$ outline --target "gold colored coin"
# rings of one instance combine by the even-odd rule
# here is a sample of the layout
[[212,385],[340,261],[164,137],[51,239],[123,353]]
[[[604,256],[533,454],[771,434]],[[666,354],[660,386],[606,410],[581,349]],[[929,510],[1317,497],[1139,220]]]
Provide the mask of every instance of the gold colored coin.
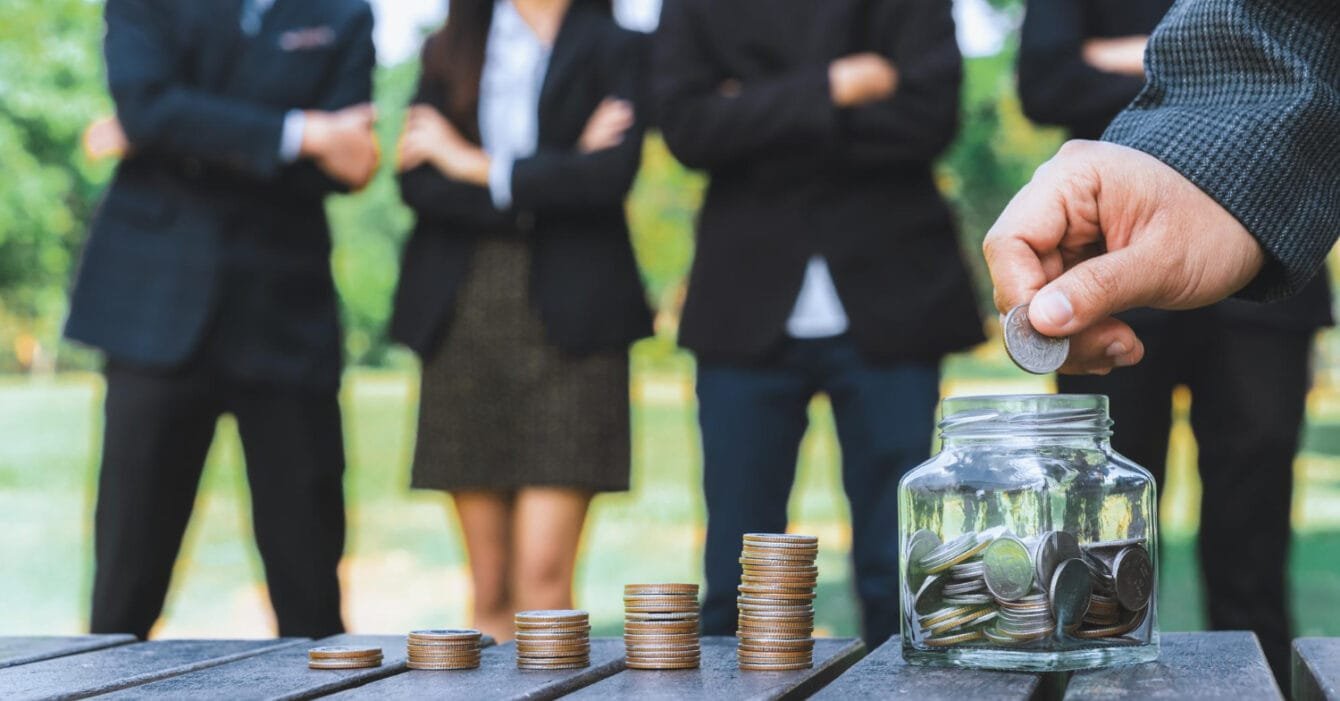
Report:
[[647,594],[667,594],[672,595],[676,594],[696,597],[699,592],[699,585],[692,584],[663,583],[665,584],[625,584],[624,589],[625,596]]

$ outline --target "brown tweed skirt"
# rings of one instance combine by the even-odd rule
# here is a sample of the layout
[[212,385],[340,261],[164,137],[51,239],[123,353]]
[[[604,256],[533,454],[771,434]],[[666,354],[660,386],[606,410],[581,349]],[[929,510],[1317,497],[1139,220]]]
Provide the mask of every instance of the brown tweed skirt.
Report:
[[546,339],[540,318],[529,300],[530,245],[520,238],[484,238],[476,245],[469,273],[458,297],[452,326],[438,352],[423,365],[412,487],[445,490],[512,490],[529,486],[561,486],[597,491],[621,491],[629,489],[630,455],[629,367],[627,349],[577,356],[561,351]]

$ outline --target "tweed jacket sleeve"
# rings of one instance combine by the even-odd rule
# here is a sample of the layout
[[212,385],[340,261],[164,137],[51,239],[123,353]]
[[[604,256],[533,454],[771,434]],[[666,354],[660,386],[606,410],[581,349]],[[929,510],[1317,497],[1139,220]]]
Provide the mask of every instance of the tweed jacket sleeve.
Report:
[[1231,212],[1257,239],[1269,256],[1267,267],[1239,296],[1256,299],[1274,299],[1295,293],[1317,272],[1340,231],[1340,3],[1335,0],[1179,0],[1151,37],[1146,56],[1147,84],[1131,105],[1110,126],[1103,139],[1149,153],[1180,172]]

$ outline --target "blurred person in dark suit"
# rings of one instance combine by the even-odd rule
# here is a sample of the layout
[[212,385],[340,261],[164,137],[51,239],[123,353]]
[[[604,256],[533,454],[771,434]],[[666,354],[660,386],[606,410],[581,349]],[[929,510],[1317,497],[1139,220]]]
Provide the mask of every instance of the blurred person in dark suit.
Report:
[[666,0],[655,42],[653,83],[658,119],[670,150],[687,166],[708,171],[710,182],[697,224],[697,242],[679,340],[698,357],[697,385],[708,515],[703,633],[718,635],[734,632],[741,535],[748,531],[783,531],[810,399],[822,391],[831,399],[842,453],[843,482],[852,514],[852,555],[866,641],[876,646],[899,627],[897,484],[903,473],[928,457],[942,357],[982,341],[982,328],[951,212],[936,187],[931,166],[955,135],[962,69],[949,3],[937,0]]
[[371,179],[377,160],[370,104],[374,59],[371,10],[363,0],[254,0],[226,1],[107,0],[105,54],[116,116],[92,127],[87,144],[92,153],[123,152],[123,158],[94,220],[74,285],[66,335],[104,351],[107,360],[104,441],[95,520],[96,565],[91,626],[94,633],[128,632],[144,638],[160,614],[217,420],[224,412],[235,415],[244,448],[256,536],[280,635],[320,637],[342,631],[337,572],[344,544],[343,447],[337,393],[342,363],[336,300],[329,264],[331,241],[322,203],[328,194],[359,189]]
[[[1319,328],[1332,324],[1329,278],[1323,271],[1291,298],[1270,304],[1231,300],[1193,311],[1133,310],[1116,316],[1134,329],[1144,344],[1145,358],[1140,364],[1112,375],[1059,375],[1060,392],[1108,394],[1117,427],[1113,442],[1115,449],[1149,469],[1162,487],[1166,470],[1173,389],[1182,384],[1192,392],[1191,425],[1198,444],[1202,490],[1199,553],[1211,628],[1227,630],[1250,629],[1257,634],[1278,679],[1287,680],[1291,637],[1287,579],[1294,458],[1304,418],[1313,337]],[[1019,64],[1019,89],[1025,113],[1038,123],[1063,126],[1074,139],[1096,139],[1144,87],[1144,55],[1147,38],[1173,3],[1169,0],[1029,0],[1023,28]]]
[[472,569],[475,626],[496,638],[509,639],[516,610],[570,608],[577,551],[590,499],[597,492],[628,490],[630,467],[629,344],[651,334],[651,319],[630,241],[623,205],[639,166],[646,116],[639,94],[643,75],[644,38],[615,24],[609,0],[452,0],[446,25],[428,39],[423,52],[423,71],[399,150],[402,195],[418,218],[406,247],[391,334],[419,354],[423,368],[412,486],[451,492]]

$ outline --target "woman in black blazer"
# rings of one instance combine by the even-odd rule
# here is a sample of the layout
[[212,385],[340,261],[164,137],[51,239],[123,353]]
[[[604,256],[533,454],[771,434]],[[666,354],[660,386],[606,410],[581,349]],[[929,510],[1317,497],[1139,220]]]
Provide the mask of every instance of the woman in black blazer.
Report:
[[423,53],[423,73],[399,151],[402,195],[418,217],[405,251],[391,334],[418,353],[424,365],[413,486],[452,492],[471,563],[476,625],[497,639],[510,639],[515,610],[572,607],[571,580],[588,501],[595,492],[626,490],[630,484],[628,344],[651,333],[651,318],[633,255],[623,206],[640,161],[644,114],[637,93],[643,61],[640,36],[616,26],[607,0],[452,0],[448,24],[429,39]]

